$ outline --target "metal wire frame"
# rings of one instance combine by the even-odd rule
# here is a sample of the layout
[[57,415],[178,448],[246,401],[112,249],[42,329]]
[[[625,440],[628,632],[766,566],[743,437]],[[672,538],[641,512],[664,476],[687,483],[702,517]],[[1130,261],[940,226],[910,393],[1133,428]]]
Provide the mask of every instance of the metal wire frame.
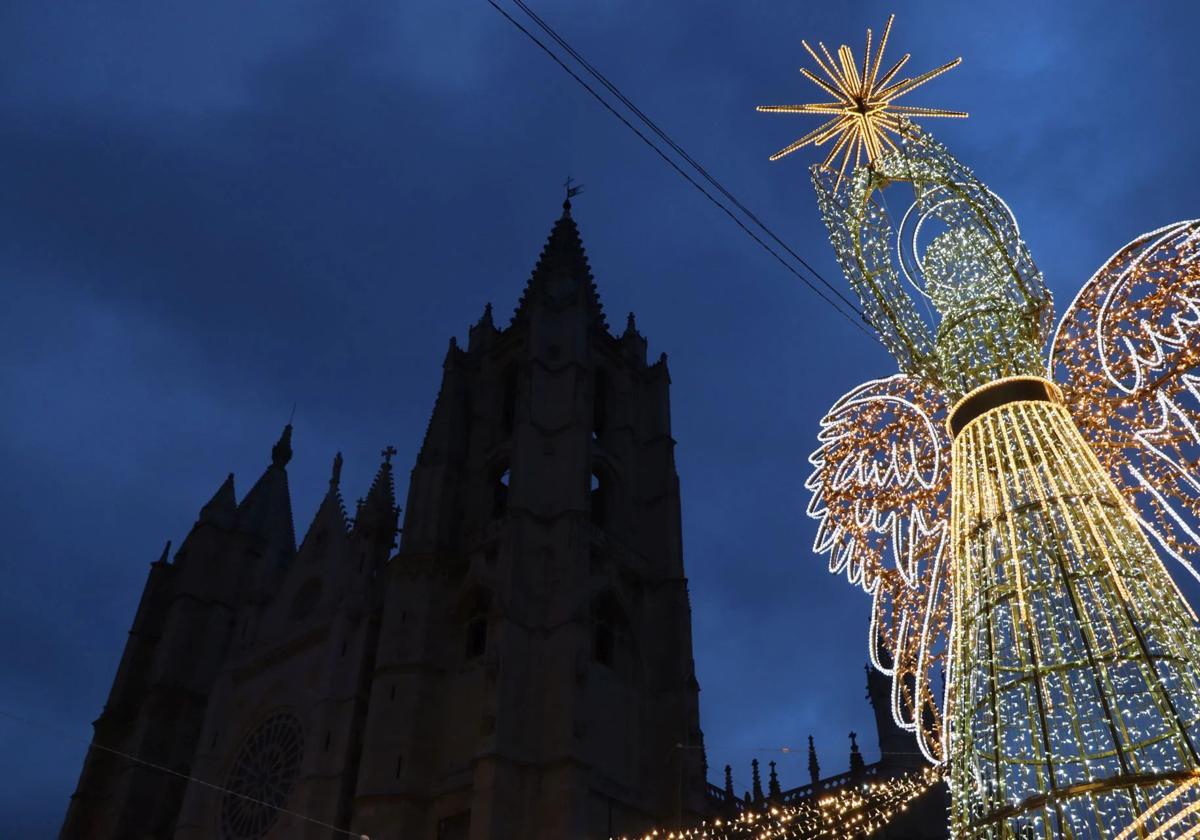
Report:
[[[1015,837],[1099,838],[1115,836],[1179,784],[1200,775],[1200,637],[1191,611],[1139,527],[1130,508],[1076,428],[1065,406],[1056,401],[1015,401],[990,410],[968,423],[954,439],[951,544],[955,561],[949,717],[954,836],[974,840]],[[1187,792],[1159,811],[1156,826],[1180,815],[1197,797]],[[1196,818],[1182,817],[1172,825],[1186,830]],[[1130,836],[1146,837],[1152,828],[1143,826]]]
[[[1008,207],[942,145],[910,122],[902,121],[900,148],[877,159],[871,168],[861,167],[842,183],[822,167],[813,167],[812,176],[818,204],[842,269],[861,300],[864,314],[902,370],[955,397],[999,377],[1042,372],[1041,349],[1052,330],[1053,300]],[[909,284],[901,280],[901,265],[890,256],[895,233],[880,193],[893,182],[911,183],[922,226],[943,229],[927,250],[920,292],[934,304],[940,317],[935,331],[919,312]]]

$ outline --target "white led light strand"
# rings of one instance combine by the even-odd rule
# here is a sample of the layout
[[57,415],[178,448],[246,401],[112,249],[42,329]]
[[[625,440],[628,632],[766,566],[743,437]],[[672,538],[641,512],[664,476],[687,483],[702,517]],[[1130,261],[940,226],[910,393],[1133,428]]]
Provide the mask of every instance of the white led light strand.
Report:
[[[931,137],[898,115],[879,122],[901,139],[868,146],[867,163],[850,168],[837,118],[782,152],[835,139],[834,151],[812,171],[817,200],[840,264],[872,324],[903,373],[866,383],[841,398],[824,418],[812,462],[810,514],[819,520],[814,550],[830,554],[830,567],[873,595],[869,647],[872,664],[892,677],[892,712],[900,726],[915,731],[924,754],[949,763],[953,835],[961,840],[1006,840],[1013,837],[1185,837],[1200,833],[1200,635],[1195,616],[1146,536],[1184,564],[1200,545],[1200,221],[1179,222],[1140,237],[1121,250],[1084,286],[1054,334],[1053,301],[1009,207]],[[839,76],[832,56],[811,54],[834,81],[833,95],[853,97],[870,73],[857,74],[844,48]],[[910,185],[915,199],[894,233],[882,194],[898,182]],[[932,674],[946,668],[945,696],[934,696]],[[923,318],[913,295],[924,296],[937,312]],[[834,113],[828,104],[785,109],[806,113]],[[841,170],[828,166],[843,151]]]

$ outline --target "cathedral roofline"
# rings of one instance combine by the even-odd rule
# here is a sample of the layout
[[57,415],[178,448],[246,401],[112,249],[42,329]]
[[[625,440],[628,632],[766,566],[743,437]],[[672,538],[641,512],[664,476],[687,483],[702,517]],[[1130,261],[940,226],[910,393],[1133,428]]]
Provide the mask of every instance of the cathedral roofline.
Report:
[[272,447],[272,462],[257,481],[237,508],[237,525],[239,529],[259,537],[277,552],[295,554],[295,534],[286,466],[292,455],[291,442],[292,427],[290,423],[285,426],[278,442]]
[[544,301],[564,306],[578,301],[580,292],[592,318],[607,332],[608,327],[578,227],[570,212],[570,200],[563,203],[563,212],[554,225],[516,308],[510,326],[525,322],[529,319],[530,310],[537,302]]
[[223,527],[232,527],[236,518],[237,506],[234,484],[234,473],[230,472],[213,496],[201,509],[199,517],[200,522],[213,524]]
[[394,539],[397,530],[399,509],[396,503],[394,478],[391,460],[397,451],[394,446],[388,446],[380,453],[383,459],[366,496],[357,506],[353,530],[382,539]]
[[321,527],[331,528],[335,532],[345,537],[350,533],[345,508],[340,489],[340,477],[342,465],[342,456],[339,451],[334,458],[328,490],[310,524],[300,547],[301,553],[313,536],[320,533]]

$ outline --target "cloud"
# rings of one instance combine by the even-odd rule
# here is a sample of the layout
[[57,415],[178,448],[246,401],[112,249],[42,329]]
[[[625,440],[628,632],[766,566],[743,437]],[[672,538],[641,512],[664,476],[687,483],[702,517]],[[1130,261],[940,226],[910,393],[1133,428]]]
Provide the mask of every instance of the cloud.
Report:
[[[12,641],[0,668],[3,701],[81,737],[100,708],[148,565],[167,538],[182,539],[200,507],[231,468],[243,493],[258,474],[293,403],[299,404],[292,484],[299,532],[325,487],[332,452],[345,450],[347,499],[369,483],[383,445],[396,444],[400,476],[421,442],[449,336],[462,336],[490,299],[501,319],[515,303],[557,212],[567,174],[587,185],[574,210],[611,321],[633,308],[654,352],[669,351],[674,425],[709,765],[748,776],[749,749],[815,733],[827,773],[845,769],[850,728],[873,755],[872,712],[861,698],[867,600],[813,557],[802,484],[820,415],[845,389],[894,369],[881,350],[820,303],[485,4],[215,3],[193,8],[161,5],[117,12],[41,3],[7,4],[0,14],[0,168],[0,273],[7,297],[0,311],[0,453],[11,466],[0,500],[6,547],[0,628]],[[1200,177],[1190,166],[1195,118],[1180,105],[1196,82],[1189,39],[1198,11],[1108,4],[1085,15],[1030,3],[1017,12],[916,3],[899,14],[892,46],[924,67],[961,52],[964,66],[913,96],[913,103],[967,108],[971,120],[932,128],[1011,205],[1060,299],[1134,233],[1189,215]],[[765,156],[801,131],[802,122],[767,121],[752,105],[801,94],[799,38],[859,43],[864,26],[882,26],[885,6],[776,7],[566,3],[543,15],[828,278],[841,283],[800,160],[768,165]],[[79,749],[43,732],[0,724],[6,741],[0,834],[43,837],[55,830],[77,775]],[[807,777],[787,769],[785,786]]]

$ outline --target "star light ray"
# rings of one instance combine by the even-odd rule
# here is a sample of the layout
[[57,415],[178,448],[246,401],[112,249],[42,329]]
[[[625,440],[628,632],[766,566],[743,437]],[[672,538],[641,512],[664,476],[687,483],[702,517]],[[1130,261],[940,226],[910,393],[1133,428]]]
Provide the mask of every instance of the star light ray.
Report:
[[894,101],[954,68],[962,61],[958,58],[912,78],[893,80],[911,57],[906,53],[880,77],[879,72],[894,19],[893,15],[888,18],[876,50],[872,51],[873,35],[869,28],[860,67],[848,45],[838,46],[835,59],[823,42],[818,42],[819,54],[806,40],[801,43],[826,79],[806,68],[800,68],[800,74],[833,97],[835,101],[792,105],[758,106],[757,110],[770,113],[826,114],[842,115],[843,119],[822,125],[772,155],[769,160],[776,161],[808,145],[819,146],[833,139],[833,150],[826,157],[822,167],[831,168],[838,155],[842,155],[838,170],[838,185],[853,159],[856,169],[864,159],[875,162],[885,151],[894,151],[896,146],[886,132],[900,135],[900,127],[895,115],[926,118],[965,118],[966,112],[939,108],[895,105]]
[[[1013,837],[1182,838],[1200,835],[1200,624],[1151,541],[1200,579],[1193,560],[1200,555],[1200,219],[1146,233],[1119,251],[1085,285],[1055,331],[1053,300],[1007,204],[911,119],[966,114],[894,102],[958,65],[957,59],[911,78],[896,80],[907,55],[879,76],[891,20],[876,51],[869,32],[861,70],[846,46],[817,60],[825,89],[843,91],[836,103],[760,107],[765,111],[833,115],[774,159],[806,145],[833,147],[810,172],[837,257],[872,326],[903,371],[849,391],[825,416],[811,462],[809,515],[818,521],[813,548],[872,599],[868,649],[871,664],[891,678],[891,712],[898,726],[913,731],[926,758],[948,763],[953,835],[960,840],[1008,840]],[[911,188],[915,202],[896,229],[881,194],[897,181]]]

